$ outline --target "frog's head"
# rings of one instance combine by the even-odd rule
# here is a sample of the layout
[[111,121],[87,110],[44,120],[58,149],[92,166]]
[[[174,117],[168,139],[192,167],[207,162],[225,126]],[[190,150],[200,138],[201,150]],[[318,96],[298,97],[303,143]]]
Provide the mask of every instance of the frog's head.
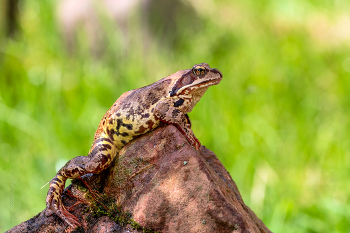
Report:
[[179,77],[174,84],[170,93],[170,98],[180,99],[175,104],[178,108],[184,112],[190,112],[203,95],[208,88],[210,86],[219,84],[222,79],[222,75],[220,71],[214,68],[210,68],[208,64],[202,63],[194,66],[189,70],[185,70],[178,72]]

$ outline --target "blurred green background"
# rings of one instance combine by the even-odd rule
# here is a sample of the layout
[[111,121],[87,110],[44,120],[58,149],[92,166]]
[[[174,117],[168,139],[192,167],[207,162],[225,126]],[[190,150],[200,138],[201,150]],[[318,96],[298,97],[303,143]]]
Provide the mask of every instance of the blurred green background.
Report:
[[151,83],[179,70],[191,68],[194,64],[205,62],[221,71],[224,77],[220,85],[211,87],[190,114],[194,131],[201,143],[216,153],[237,184],[245,202],[273,232],[350,232],[350,170],[350,5],[348,0],[285,0],[219,0],[181,0],[162,5],[159,0],[147,7],[137,6],[128,19],[128,37],[123,36],[124,31],[100,10],[98,14],[100,22],[100,52],[92,52],[89,36],[83,26],[79,26],[76,33],[76,42],[69,52],[59,28],[56,16],[58,1],[18,0],[18,30],[11,36],[7,35],[5,1],[0,2],[0,204],[0,231],[4,231],[34,216],[45,208],[45,199],[48,187],[42,188],[65,162],[78,155],[86,155],[93,141],[93,135],[103,115],[122,93]]

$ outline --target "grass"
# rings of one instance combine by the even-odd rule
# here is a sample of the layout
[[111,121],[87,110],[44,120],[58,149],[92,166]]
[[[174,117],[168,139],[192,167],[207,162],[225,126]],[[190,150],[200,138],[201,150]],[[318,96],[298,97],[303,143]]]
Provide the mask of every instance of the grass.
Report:
[[[350,232],[350,189],[348,184],[350,163],[350,53],[348,15],[349,3],[345,1],[250,1],[206,1],[190,10],[198,15],[193,26],[189,22],[190,18],[180,12],[175,19],[176,34],[168,36],[165,42],[159,36],[149,42],[148,49],[143,48],[139,17],[135,16],[131,28],[131,45],[127,54],[123,54],[120,49],[120,33],[107,24],[106,54],[97,60],[89,55],[88,44],[82,30],[78,36],[79,45],[75,55],[71,56],[67,53],[55,22],[53,10],[56,3],[48,0],[37,2],[31,0],[21,2],[20,34],[14,39],[0,37],[0,174],[2,180],[0,184],[0,231],[4,231],[32,217],[45,208],[47,188],[41,189],[64,163],[75,156],[87,154],[100,119],[117,98],[126,91],[149,84],[178,70],[190,68],[196,63],[205,62],[221,71],[225,77],[220,85],[210,88],[190,114],[194,132],[203,144],[216,153],[239,187],[244,200],[273,232]],[[155,32],[162,36],[162,29]]]

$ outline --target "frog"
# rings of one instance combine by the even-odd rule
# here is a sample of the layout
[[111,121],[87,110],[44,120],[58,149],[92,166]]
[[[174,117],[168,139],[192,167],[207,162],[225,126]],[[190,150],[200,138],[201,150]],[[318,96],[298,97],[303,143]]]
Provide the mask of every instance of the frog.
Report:
[[103,117],[95,133],[93,143],[87,156],[78,156],[68,161],[57,173],[55,177],[51,180],[46,200],[46,205],[51,214],[55,213],[71,227],[76,228],[81,226],[78,218],[69,212],[63,204],[61,199],[65,186],[65,180],[79,178],[86,174],[99,174],[108,168],[116,157],[121,149],[128,143],[136,138],[149,132],[160,126],[167,124],[172,124],[180,131],[194,148],[199,151],[201,144],[191,129],[191,122],[188,115],[210,86],[219,84],[222,79],[222,74],[218,69],[212,68],[206,63],[195,64],[191,69],[181,70],[147,86],[128,91],[121,95]]

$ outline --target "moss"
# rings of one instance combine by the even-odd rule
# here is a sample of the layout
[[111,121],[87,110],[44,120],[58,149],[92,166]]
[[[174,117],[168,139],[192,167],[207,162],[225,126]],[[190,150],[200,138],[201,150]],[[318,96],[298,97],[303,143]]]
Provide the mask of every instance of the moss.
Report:
[[[131,161],[126,163],[126,165],[124,162],[125,158],[119,158],[114,167],[114,174],[115,172],[114,179],[114,183],[120,188],[124,185],[128,178],[133,172],[133,167],[135,166],[131,166],[132,168],[129,167],[131,162]],[[129,165],[129,166],[127,165],[128,163]]]
[[82,211],[82,214],[88,213],[90,210],[90,209],[91,208],[87,207],[83,209],[85,210]]
[[75,185],[75,187],[85,193],[89,191],[88,190],[81,181],[82,180],[76,179],[74,179],[70,182]]
[[143,233],[158,233],[158,232],[151,229],[143,228],[142,227]]
[[133,166],[134,167],[140,166],[139,165],[144,163],[144,162],[143,158],[137,156],[135,157],[130,160],[129,160],[128,164]]
[[76,229],[71,232],[72,233],[83,233],[86,231],[81,227],[77,227]]
[[142,229],[142,228],[139,223],[138,223],[132,219],[130,219],[130,225],[133,229],[137,230],[138,229]]
[[86,216],[85,217],[86,222],[91,222],[91,218],[92,216],[90,214]]
[[144,231],[142,232],[153,233],[157,232],[152,229],[141,227],[139,223],[132,219],[132,214],[128,212],[123,211],[121,207],[121,206],[116,204],[114,199],[110,197],[109,197],[105,194],[98,194],[98,200],[94,199],[90,193],[89,195],[87,195],[90,200],[91,197],[91,203],[90,210],[92,214],[91,216],[86,216],[90,218],[92,217],[97,218],[104,216],[108,216],[111,220],[112,219],[117,223],[122,226],[124,226],[130,224],[130,225],[133,229],[138,230],[142,229]]
[[176,145],[176,149],[178,150],[183,147],[184,147],[185,143],[184,141],[181,145],[179,144]]

